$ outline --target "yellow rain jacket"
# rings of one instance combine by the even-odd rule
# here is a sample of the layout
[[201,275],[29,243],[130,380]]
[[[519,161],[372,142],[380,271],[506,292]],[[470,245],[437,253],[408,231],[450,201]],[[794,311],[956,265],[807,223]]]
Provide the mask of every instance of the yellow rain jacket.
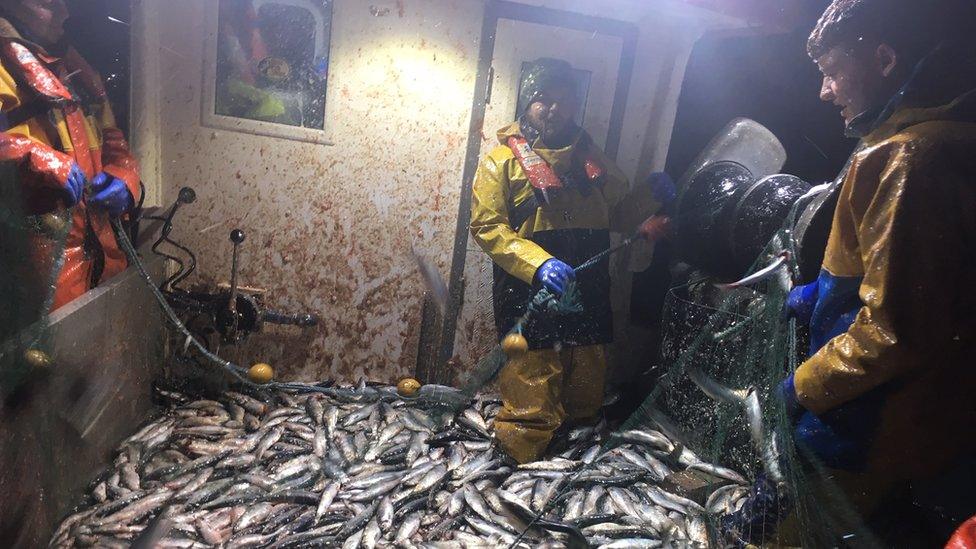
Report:
[[[482,160],[473,185],[470,231],[476,242],[491,258],[496,266],[494,294],[495,318],[500,337],[510,330],[534,293],[533,282],[536,271],[543,263],[555,257],[574,267],[610,246],[610,231],[629,233],[644,219],[657,211],[659,206],[643,188],[632,191],[625,176],[602,151],[595,151],[605,173],[601,184],[593,185],[587,182],[567,186],[550,194],[549,203],[523,211],[535,193],[517,158],[506,143],[509,137],[522,135],[516,122],[498,131],[499,144]],[[579,275],[577,281],[584,309],[583,313],[562,319],[557,326],[529,325],[526,336],[532,349],[551,348],[556,341],[577,346],[609,343],[612,338],[612,315],[609,296],[609,261],[604,262]],[[550,165],[557,175],[563,176],[575,170],[574,156],[581,142],[590,142],[582,129],[571,144],[561,149],[545,149],[540,142],[533,143],[533,150]]]
[[893,478],[919,478],[935,473],[972,449],[976,440],[976,172],[976,55],[969,54],[930,64],[928,72],[906,94],[901,107],[863,139],[866,147],[857,153],[842,186],[823,265],[826,276],[854,281],[861,306],[848,330],[828,342],[797,369],[794,380],[799,401],[807,409],[819,415],[850,403],[869,393],[882,395],[867,460],[867,470]]

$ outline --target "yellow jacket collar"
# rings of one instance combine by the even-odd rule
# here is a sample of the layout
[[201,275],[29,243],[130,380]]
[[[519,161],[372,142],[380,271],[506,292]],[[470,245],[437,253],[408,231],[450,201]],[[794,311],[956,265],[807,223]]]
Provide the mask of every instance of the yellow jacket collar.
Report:
[[924,108],[904,107],[896,111],[886,120],[864,138],[865,144],[872,146],[890,138],[911,126],[932,121],[965,121],[976,122],[976,87],[964,93],[945,105]]

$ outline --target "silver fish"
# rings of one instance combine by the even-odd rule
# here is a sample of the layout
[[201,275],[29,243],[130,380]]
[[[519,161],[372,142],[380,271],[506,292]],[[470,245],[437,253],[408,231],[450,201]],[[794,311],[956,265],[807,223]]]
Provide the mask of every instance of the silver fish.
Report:
[[405,519],[396,532],[394,539],[395,543],[402,544],[406,543],[419,529],[422,516],[420,513],[414,513],[405,518]]
[[442,315],[445,312],[449,295],[447,285],[440,273],[430,260],[422,256],[413,248],[411,253],[418,267],[421,277],[430,297],[439,310]]
[[317,523],[329,508],[332,504],[339,492],[340,488],[340,483],[335,481],[329,483],[322,492],[320,500],[316,509],[315,522]]
[[[85,507],[66,519],[51,538],[51,545],[123,546],[135,540],[165,508],[171,527],[158,542],[159,547],[200,547],[202,543],[231,547],[304,546],[386,547],[393,544],[430,547],[466,545],[488,547],[511,545],[525,532],[517,547],[563,547],[576,520],[591,544],[619,547],[624,539],[638,547],[664,545],[702,545],[711,536],[702,506],[650,484],[682,468],[718,472],[724,479],[739,473],[701,461],[691,450],[660,432],[644,428],[614,434],[612,450],[604,450],[605,424],[571,429],[558,456],[515,467],[498,450],[491,436],[495,415],[502,409],[499,399],[476,397],[467,408],[448,415],[399,399],[393,387],[361,384],[357,387],[320,387],[311,393],[269,390],[256,397],[230,391],[214,399],[197,401],[173,394],[171,408],[120,445],[106,472],[92,483]],[[734,485],[717,491],[709,501],[708,512],[733,510],[749,492],[745,486]],[[544,509],[542,520],[529,530],[527,525]],[[484,440],[452,440],[460,428],[461,439],[484,436]]]

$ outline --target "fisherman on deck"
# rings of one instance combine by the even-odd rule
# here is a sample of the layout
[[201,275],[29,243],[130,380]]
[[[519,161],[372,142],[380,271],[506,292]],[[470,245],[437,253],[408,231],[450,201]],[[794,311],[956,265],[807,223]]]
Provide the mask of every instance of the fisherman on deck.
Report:
[[21,278],[44,284],[56,276],[53,309],[64,305],[106,279],[124,270],[128,264],[116,241],[109,221],[131,210],[140,195],[138,168],[121,131],[117,128],[101,78],[76,50],[64,43],[64,23],[69,15],[63,0],[0,0],[0,160],[15,164],[25,216],[36,230],[31,239],[30,275]]
[[505,450],[521,464],[542,458],[555,432],[567,419],[581,423],[595,421],[603,402],[606,361],[604,346],[613,340],[609,263],[607,259],[577,276],[573,268],[610,246],[610,230],[631,234],[640,224],[642,233],[651,239],[663,233],[666,223],[662,217],[639,223],[660,206],[649,192],[632,191],[624,175],[575,121],[581,104],[570,64],[556,59],[538,59],[523,78],[519,103],[527,106],[518,121],[498,131],[499,145],[482,160],[473,185],[471,235],[494,262],[494,315],[500,338],[511,331],[538,289],[545,287],[558,296],[574,286],[583,312],[556,317],[534,317],[522,330],[530,351],[510,358],[500,374],[500,388],[505,406],[495,421],[496,436]]
[[[798,446],[822,464],[873,533],[889,543],[913,547],[905,533],[924,529],[916,495],[901,513],[899,495],[928,491],[947,515],[944,489],[928,490],[938,476],[972,458],[976,442],[976,262],[976,48],[972,39],[976,17],[970,0],[834,0],[809,38],[808,51],[824,75],[821,98],[840,107],[850,136],[862,139],[843,180],[819,280],[792,292],[789,305],[798,319],[810,325],[811,355],[780,387]],[[764,529],[755,523],[739,527],[745,538]]]

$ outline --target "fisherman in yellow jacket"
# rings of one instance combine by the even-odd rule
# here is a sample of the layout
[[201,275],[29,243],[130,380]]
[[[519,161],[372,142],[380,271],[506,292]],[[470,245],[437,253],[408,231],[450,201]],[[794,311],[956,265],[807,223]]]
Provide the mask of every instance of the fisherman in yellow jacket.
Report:
[[571,67],[562,60],[542,59],[536,61],[523,79],[519,103],[528,106],[518,121],[498,131],[499,145],[482,160],[473,185],[471,235],[494,262],[494,308],[496,327],[501,338],[510,332],[537,290],[544,286],[559,296],[573,284],[582,304],[582,312],[558,317],[534,318],[523,329],[530,351],[510,358],[499,378],[504,407],[494,423],[498,440],[510,456],[522,463],[539,459],[564,421],[586,422],[595,419],[602,404],[606,366],[604,346],[613,340],[609,264],[607,260],[577,276],[573,268],[610,246],[610,231],[629,233],[639,226],[642,233],[652,238],[662,233],[667,221],[663,218],[639,223],[659,206],[649,192],[631,191],[625,176],[574,121],[580,105]]
[[[799,320],[810,323],[811,354],[780,387],[798,445],[824,467],[872,531],[887,541],[913,546],[895,532],[922,530],[916,501],[907,515],[894,510],[897,494],[925,486],[947,471],[973,461],[976,444],[976,162],[976,49],[969,34],[976,20],[973,5],[969,0],[939,0],[923,3],[910,0],[834,0],[809,38],[808,51],[824,75],[821,98],[840,107],[850,136],[861,138],[841,187],[820,277],[814,284],[794,289],[789,302]],[[741,533],[771,531],[754,522],[740,527]]]

